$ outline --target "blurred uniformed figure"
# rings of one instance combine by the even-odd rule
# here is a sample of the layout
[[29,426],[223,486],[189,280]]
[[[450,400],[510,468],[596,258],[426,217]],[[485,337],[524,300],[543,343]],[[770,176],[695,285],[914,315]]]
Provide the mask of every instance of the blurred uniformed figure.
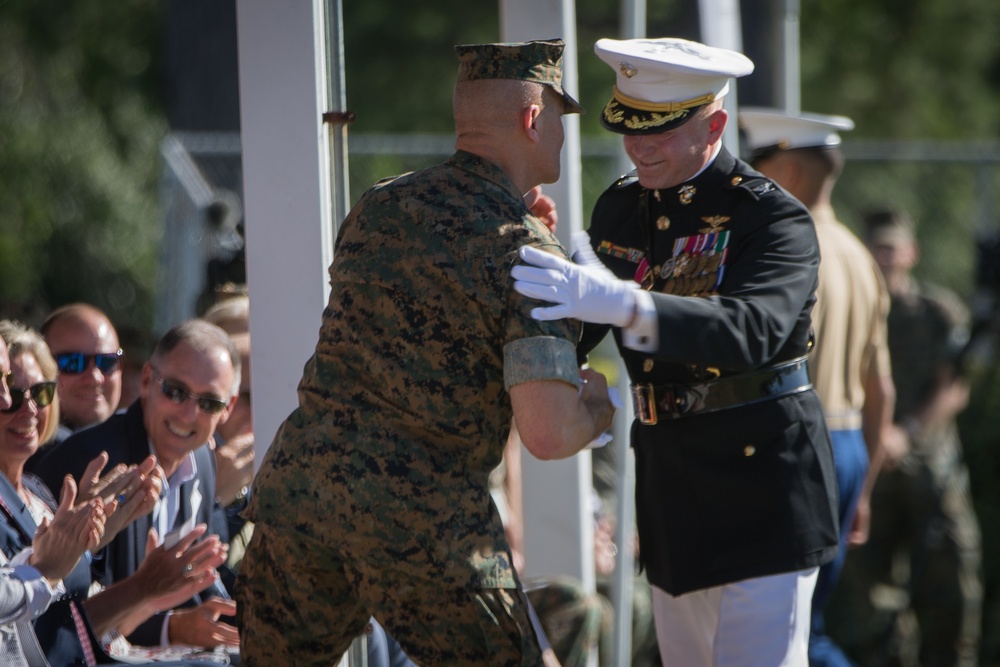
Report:
[[877,265],[862,241],[836,218],[830,198],[844,165],[839,132],[853,129],[855,123],[846,117],[806,113],[790,114],[779,109],[741,108],[738,116],[751,164],[807,206],[814,221],[821,252],[816,304],[812,312],[815,346],[809,357],[810,377],[821,400],[832,439],[837,472],[841,539],[837,558],[821,568],[813,596],[810,641],[810,666],[847,667],[852,664],[830,637],[825,629],[824,610],[840,573],[848,546],[866,542],[870,520],[869,499],[881,462],[881,436],[891,423],[894,394],[886,334],[889,297]]
[[543,641],[534,629],[488,485],[489,472],[499,465],[513,415],[526,448],[542,460],[572,456],[609,428],[614,411],[603,375],[578,368],[578,322],[538,322],[530,317],[531,301],[514,292],[508,274],[524,244],[566,256],[553,233],[527,209],[523,196],[536,185],[559,179],[564,115],[582,110],[562,88],[562,40],[456,46],[460,66],[454,95],[457,152],[441,165],[381,181],[363,195],[341,226],[330,276],[332,287],[314,356],[307,362],[298,390],[299,406],[280,427],[255,480],[246,517],[256,525],[237,581],[242,665],[330,665],[375,616],[415,663],[423,665],[542,665]]
[[575,264],[526,247],[520,253],[533,267],[514,267],[515,290],[556,305],[536,308],[532,315],[543,320],[565,317],[587,321],[580,351],[587,352],[612,329],[631,378],[637,418],[631,433],[636,456],[636,500],[640,559],[652,584],[655,622],[663,664],[690,667],[729,665],[807,665],[810,602],[819,567],[835,557],[838,543],[837,494],[832,448],[818,398],[810,385],[806,364],[819,256],[815,230],[805,207],[721,145],[728,117],[721,103],[734,78],[751,73],[754,65],[740,53],[679,39],[598,40],[595,51],[616,73],[614,93],[601,115],[605,128],[624,135],[624,147],[637,169],[606,190],[595,205],[587,243],[582,243]]
[[967,406],[969,385],[955,367],[968,336],[968,311],[957,295],[941,287],[917,281],[911,273],[920,256],[912,219],[899,211],[884,210],[870,213],[865,219],[866,240],[885,277],[891,299],[888,323],[888,340],[897,395],[894,422],[885,441],[885,460],[871,498],[872,519],[869,543],[848,553],[840,586],[832,602],[829,617],[831,632],[861,665],[915,665],[968,666],[977,665],[981,627],[982,583],[980,530],[970,496],[969,482],[955,417]]

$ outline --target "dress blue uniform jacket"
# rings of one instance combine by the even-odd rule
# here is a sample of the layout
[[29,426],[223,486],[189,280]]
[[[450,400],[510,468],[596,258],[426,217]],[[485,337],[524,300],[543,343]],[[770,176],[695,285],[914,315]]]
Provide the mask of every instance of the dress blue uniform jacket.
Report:
[[[107,421],[79,432],[47,451],[37,468],[39,476],[52,488],[60,489],[64,475],[71,474],[78,480],[92,459],[106,450],[110,458],[105,471],[118,464],[140,464],[150,453],[150,444],[144,426],[141,402],[137,400],[126,412],[113,414]],[[120,532],[108,546],[94,556],[92,567],[94,578],[106,586],[133,574],[146,555],[146,536],[153,525],[153,517],[152,513],[139,518]],[[190,498],[195,487],[201,495],[201,503],[194,523],[207,523],[207,535],[218,534],[223,541],[229,541],[225,513],[215,500],[215,459],[207,445],[195,450],[197,477],[181,485],[181,501],[176,526],[190,517]],[[159,646],[163,616],[158,614],[142,625],[128,638],[135,644]],[[197,604],[202,600],[198,595],[187,604]]]
[[[658,348],[649,354],[623,347],[619,329],[614,332],[632,382],[657,385],[687,384],[746,373],[805,355],[810,347],[810,312],[815,299],[819,253],[812,220],[799,202],[724,149],[703,173],[678,187],[656,191],[643,189],[634,178],[623,178],[602,194],[595,207],[589,235],[598,258],[622,279],[641,279],[649,267],[659,330]],[[652,584],[674,595],[751,578],[810,568],[828,562],[836,553],[838,535],[835,474],[831,447],[819,400],[813,390],[713,412],[660,420],[656,425],[632,424],[632,439],[637,465],[636,503],[641,560]],[[587,325],[579,350],[583,356],[610,330],[607,326]]]

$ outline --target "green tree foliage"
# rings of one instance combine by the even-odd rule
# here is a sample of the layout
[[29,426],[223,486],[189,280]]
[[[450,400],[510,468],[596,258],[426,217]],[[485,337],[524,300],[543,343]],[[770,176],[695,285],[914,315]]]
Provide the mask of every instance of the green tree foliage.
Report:
[[373,2],[345,2],[343,9],[347,106],[358,115],[351,132],[415,132],[452,133],[451,99],[457,65],[453,44],[498,41],[499,24],[496,4],[486,2],[458,2],[452,1],[427,3],[378,0]]
[[1000,76],[1000,53],[995,36],[1000,28],[1000,4],[991,0],[898,0],[807,0],[801,3],[801,32],[803,108],[848,115],[859,121],[855,134],[859,137],[925,139],[967,139],[997,135],[1000,103],[996,85]]
[[0,3],[0,303],[6,316],[17,316],[33,323],[53,305],[83,299],[105,308],[117,323],[143,325],[150,322],[158,224],[156,195],[157,147],[165,126],[156,98],[155,64],[157,55],[158,2],[129,0],[117,3],[32,1]]

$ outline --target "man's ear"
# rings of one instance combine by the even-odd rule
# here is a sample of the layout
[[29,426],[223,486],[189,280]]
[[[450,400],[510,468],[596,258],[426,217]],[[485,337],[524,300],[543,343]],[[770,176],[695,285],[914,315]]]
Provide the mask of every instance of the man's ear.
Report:
[[524,108],[521,113],[521,122],[522,128],[531,141],[536,142],[540,141],[540,136],[536,126],[536,121],[542,111],[542,107],[536,104],[532,104]]
[[726,125],[728,118],[728,113],[725,109],[719,108],[708,117],[709,141],[711,143],[717,140],[721,137]]

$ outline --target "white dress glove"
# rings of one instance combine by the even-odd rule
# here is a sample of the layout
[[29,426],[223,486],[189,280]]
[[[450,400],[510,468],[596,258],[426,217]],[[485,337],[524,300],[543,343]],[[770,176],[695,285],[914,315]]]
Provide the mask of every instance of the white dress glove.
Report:
[[511,274],[515,280],[514,289],[522,295],[535,299],[552,302],[557,305],[532,309],[531,316],[538,320],[551,320],[571,318],[586,322],[624,327],[631,323],[635,313],[636,303],[635,290],[639,287],[634,281],[620,280],[596,258],[588,242],[578,243],[576,256],[580,264],[569,262],[557,256],[530,246],[520,248],[520,258],[530,266],[520,265],[513,267]]

